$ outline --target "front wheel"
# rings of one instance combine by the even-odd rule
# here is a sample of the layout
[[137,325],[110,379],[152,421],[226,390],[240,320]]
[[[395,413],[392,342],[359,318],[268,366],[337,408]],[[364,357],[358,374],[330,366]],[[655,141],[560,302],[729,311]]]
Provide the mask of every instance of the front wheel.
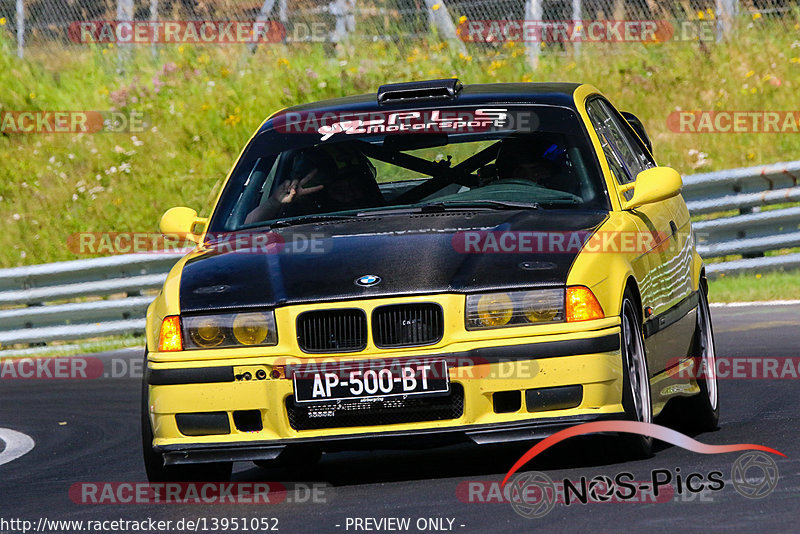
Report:
[[[624,294],[621,312],[623,376],[622,404],[626,415],[629,420],[648,423],[653,423],[653,417],[649,377],[641,325],[635,302],[629,290]],[[652,456],[653,438],[636,434],[623,434],[621,438],[630,455],[635,458],[648,458]]]

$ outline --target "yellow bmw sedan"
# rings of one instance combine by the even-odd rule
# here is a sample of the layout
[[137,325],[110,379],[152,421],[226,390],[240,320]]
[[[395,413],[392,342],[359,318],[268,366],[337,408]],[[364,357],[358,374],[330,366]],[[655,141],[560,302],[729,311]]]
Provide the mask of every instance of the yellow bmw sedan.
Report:
[[[649,422],[670,404],[699,431],[716,428],[719,416],[716,378],[693,379],[687,370],[699,365],[714,368],[714,345],[703,260],[698,256],[678,172],[655,163],[647,133],[635,115],[620,112],[593,86],[561,83],[464,85],[455,78],[383,85],[376,93],[305,104],[274,113],[256,131],[234,165],[207,218],[188,207],[171,208],[161,219],[161,231],[189,238],[198,246],[172,268],[162,290],[148,310],[146,365],[142,394],[142,432],[145,464],[150,481],[227,479],[236,460],[308,468],[326,451],[536,440],[574,424],[610,418]],[[652,437],[626,435],[619,438],[634,457],[651,455]]]

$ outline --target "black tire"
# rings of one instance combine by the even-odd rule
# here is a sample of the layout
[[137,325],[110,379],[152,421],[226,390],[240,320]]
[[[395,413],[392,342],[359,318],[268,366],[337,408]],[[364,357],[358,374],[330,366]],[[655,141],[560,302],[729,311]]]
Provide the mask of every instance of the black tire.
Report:
[[[216,481],[229,481],[232,470],[232,462],[209,463],[173,466],[165,466],[163,456],[153,450],[152,443],[154,438],[149,417],[148,386],[145,372],[142,381],[141,416],[141,430],[143,459],[148,482]],[[145,360],[144,369],[147,370],[147,353],[145,350]]]
[[717,430],[719,421],[719,393],[716,372],[716,359],[715,344],[710,312],[706,294],[702,287],[699,293],[699,300],[697,314],[697,325],[695,335],[693,339],[691,356],[696,360],[695,368],[699,378],[695,379],[701,391],[696,395],[682,399],[681,412],[692,430],[701,432]]
[[[635,300],[630,290],[625,291],[621,308],[623,382],[622,403],[627,419],[640,422],[653,423],[653,416],[649,376],[643,339],[641,317]],[[653,437],[625,433],[621,435],[622,444],[625,448],[628,456],[635,458],[648,458],[652,456],[653,442]]]

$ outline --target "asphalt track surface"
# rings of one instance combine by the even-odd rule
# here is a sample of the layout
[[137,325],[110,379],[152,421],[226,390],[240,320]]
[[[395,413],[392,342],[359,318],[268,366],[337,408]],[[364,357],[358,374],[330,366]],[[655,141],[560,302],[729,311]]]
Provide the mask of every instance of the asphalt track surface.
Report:
[[[283,502],[272,504],[75,504],[68,494],[73,483],[145,481],[139,442],[139,379],[130,377],[87,380],[3,380],[0,384],[0,428],[23,433],[36,440],[34,449],[0,467],[0,532],[16,532],[4,519],[86,520],[205,519],[208,532],[213,518],[277,518],[279,533],[397,531],[355,529],[354,518],[411,518],[409,532],[437,531],[417,528],[418,519],[450,518],[453,532],[663,532],[679,530],[683,532],[796,532],[800,508],[800,416],[800,382],[792,379],[720,379],[722,417],[719,430],[694,436],[708,444],[758,443],[786,453],[786,458],[774,456],[780,475],[775,491],[761,499],[745,499],[731,485],[731,467],[741,453],[703,455],[659,442],[654,458],[631,462],[620,456],[616,441],[607,435],[571,438],[523,467],[523,471],[542,471],[556,481],[631,472],[637,481],[649,481],[653,470],[662,469],[683,474],[721,472],[726,485],[718,491],[673,496],[662,502],[601,502],[558,504],[544,517],[533,519],[520,516],[509,503],[461,502],[456,491],[465,481],[498,482],[530,444],[521,446],[457,447],[427,451],[400,452],[386,451],[327,454],[314,472],[292,474],[280,469],[261,469],[249,463],[235,464],[233,479],[242,482],[274,481],[326,484],[317,502]],[[711,309],[720,357],[761,359],[797,357],[800,344],[800,305]],[[124,350],[100,356],[133,361],[142,358],[139,350]]]

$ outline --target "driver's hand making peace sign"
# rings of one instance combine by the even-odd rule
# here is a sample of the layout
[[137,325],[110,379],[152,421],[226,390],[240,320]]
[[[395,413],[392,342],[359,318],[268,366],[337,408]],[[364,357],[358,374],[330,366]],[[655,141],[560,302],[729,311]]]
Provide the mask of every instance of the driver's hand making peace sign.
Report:
[[266,202],[260,205],[249,213],[245,219],[244,224],[249,224],[260,221],[270,219],[278,215],[283,207],[307,195],[315,193],[323,189],[325,185],[319,185],[311,187],[305,187],[307,183],[317,175],[319,169],[313,169],[302,178],[287,180],[280,184]]

